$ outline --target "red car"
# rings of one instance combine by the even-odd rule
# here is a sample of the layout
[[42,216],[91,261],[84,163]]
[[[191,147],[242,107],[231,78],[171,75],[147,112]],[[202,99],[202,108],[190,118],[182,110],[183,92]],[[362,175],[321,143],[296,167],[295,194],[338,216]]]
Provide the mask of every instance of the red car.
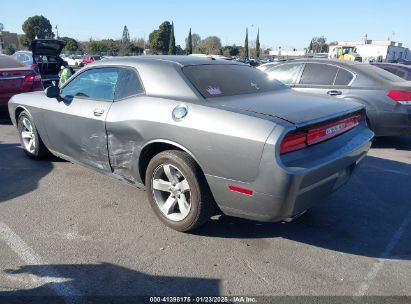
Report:
[[0,55],[0,111],[7,110],[8,100],[14,95],[19,93],[43,90],[42,80],[40,75],[36,73],[30,68],[25,67],[22,63],[15,59],[10,56],[4,55]]
[[85,65],[86,64],[92,63],[96,61],[101,60],[101,56],[93,55],[88,55],[84,56],[84,57],[82,61]]

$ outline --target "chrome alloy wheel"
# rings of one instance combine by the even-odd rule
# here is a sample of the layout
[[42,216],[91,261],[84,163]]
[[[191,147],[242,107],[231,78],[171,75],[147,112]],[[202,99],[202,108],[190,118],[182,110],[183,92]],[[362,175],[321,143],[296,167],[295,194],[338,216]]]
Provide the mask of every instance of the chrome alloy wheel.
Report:
[[168,219],[174,221],[180,221],[186,218],[191,208],[191,196],[190,187],[187,180],[179,169],[170,164],[162,164],[155,169],[152,178],[152,193],[155,201],[162,214]]
[[36,148],[36,139],[35,135],[33,131],[33,127],[29,119],[25,117],[24,117],[22,121],[21,135],[24,146],[27,151],[31,153],[34,153]]

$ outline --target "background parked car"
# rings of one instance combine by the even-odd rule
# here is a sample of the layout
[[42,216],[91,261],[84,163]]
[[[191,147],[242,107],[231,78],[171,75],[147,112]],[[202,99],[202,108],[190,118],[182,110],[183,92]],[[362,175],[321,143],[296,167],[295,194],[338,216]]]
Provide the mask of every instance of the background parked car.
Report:
[[272,77],[282,82],[297,91],[325,96],[334,96],[342,100],[354,100],[366,106],[368,123],[377,136],[411,135],[411,82],[405,80],[384,70],[368,64],[342,60],[308,59],[302,59],[276,65],[265,71]]
[[0,55],[0,111],[6,111],[7,109],[8,102],[13,95],[20,93],[34,91],[39,91],[43,90],[41,76],[33,71],[30,67],[26,67],[20,62],[14,58],[10,56],[4,55]]
[[31,66],[35,71],[38,67],[38,70],[42,78],[43,84],[46,87],[52,85],[53,81],[59,82],[59,78],[58,74],[64,64],[64,60],[60,56],[62,49],[64,48],[65,42],[60,40],[48,39],[36,39],[31,42],[32,52],[24,51],[20,51],[16,52],[13,56],[27,66]]
[[33,69],[36,73],[40,73],[38,66],[38,65],[33,62],[33,59],[32,52],[28,51],[17,51],[11,56],[13,57],[19,61],[27,67]]
[[84,65],[87,64],[93,63],[93,62],[101,60],[101,56],[95,55],[85,55],[82,60],[82,62]]
[[372,65],[376,66],[385,70],[406,80],[411,80],[411,66],[403,65],[404,64],[386,63],[372,63]]
[[83,56],[79,55],[73,55],[62,58],[68,63],[69,66],[81,67],[84,66],[83,60]]

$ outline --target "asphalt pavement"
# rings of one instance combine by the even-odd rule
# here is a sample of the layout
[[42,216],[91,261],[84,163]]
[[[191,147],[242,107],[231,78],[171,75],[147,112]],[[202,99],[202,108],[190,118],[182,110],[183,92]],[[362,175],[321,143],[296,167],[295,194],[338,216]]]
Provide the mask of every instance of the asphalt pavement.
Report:
[[353,296],[357,295],[388,296],[411,295],[411,137],[378,138],[349,183],[293,223],[260,223],[223,216],[216,216],[205,226],[191,233],[180,233],[164,227],[151,210],[145,192],[80,166],[55,158],[43,161],[34,161],[26,157],[20,146],[16,130],[5,120],[0,120],[0,296],[69,295],[101,296],[134,295],[158,296],[163,295],[230,295]]

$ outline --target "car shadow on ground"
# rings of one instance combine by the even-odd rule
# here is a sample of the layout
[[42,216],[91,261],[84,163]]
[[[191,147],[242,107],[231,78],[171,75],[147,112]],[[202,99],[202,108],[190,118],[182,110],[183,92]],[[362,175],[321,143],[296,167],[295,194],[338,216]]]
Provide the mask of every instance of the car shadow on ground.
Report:
[[398,150],[411,151],[411,136],[395,136],[391,137],[376,137],[373,142],[372,147],[372,148],[379,149],[393,149]]
[[[291,223],[262,223],[244,220],[226,216],[217,217],[209,223],[193,232],[198,235],[213,237],[230,238],[238,238],[248,245],[263,249],[268,244],[263,238],[283,238],[339,252],[364,256],[379,258],[405,219],[411,215],[410,187],[411,183],[411,165],[384,159],[368,156],[361,164],[350,181],[343,187],[310,210],[303,216]],[[407,227],[401,236],[401,241],[390,253],[390,258],[411,260],[411,247],[405,244],[411,244],[411,227]]]
[[[31,297],[29,303],[63,303],[67,302],[80,303],[135,303],[134,299],[126,297],[139,296],[176,296],[189,295],[214,296],[220,294],[218,279],[187,277],[163,276],[151,275],[110,263],[100,263],[96,264],[68,264],[46,265],[29,265],[20,267],[16,269],[8,269],[4,271],[10,280],[27,281],[31,288],[12,291],[0,291],[0,303],[3,296],[16,301],[25,297]],[[69,302],[63,298],[41,298],[41,296],[57,295],[62,296],[86,296]]]
[[24,152],[19,143],[2,143],[0,140],[0,160],[1,158],[0,167],[0,203],[7,201],[25,194],[37,189],[39,181],[53,169],[53,163],[49,160],[39,161],[35,161],[27,157]]
[[0,111],[0,125],[11,125],[12,123],[8,113],[6,112],[4,112]]

